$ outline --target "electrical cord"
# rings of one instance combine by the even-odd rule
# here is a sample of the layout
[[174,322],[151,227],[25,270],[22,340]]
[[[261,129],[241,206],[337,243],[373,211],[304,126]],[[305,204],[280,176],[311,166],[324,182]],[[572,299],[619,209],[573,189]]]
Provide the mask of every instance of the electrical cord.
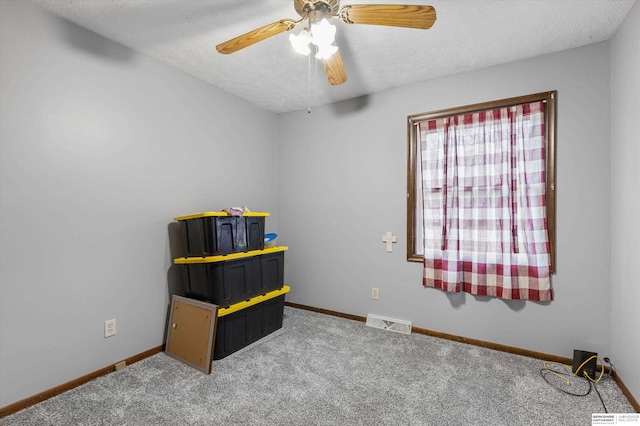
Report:
[[[608,413],[606,405],[599,391],[596,386],[596,383],[600,382],[604,375],[605,368],[602,366],[600,374],[597,378],[591,378],[586,371],[582,371],[584,377],[579,377],[578,374],[587,363],[593,359],[600,359],[594,355],[585,361],[577,368],[574,374],[570,366],[564,364],[553,362],[545,362],[543,367],[540,371],[541,376],[549,385],[566,394],[579,397],[583,397],[589,395],[594,388],[606,413]],[[568,377],[584,380],[588,383],[588,390],[584,393],[574,393],[560,387],[550,382],[546,375],[551,374],[563,380],[567,386],[571,386],[571,381]],[[611,373],[614,368],[608,357],[603,360],[610,365],[609,373],[608,375],[611,379]],[[552,365],[563,367],[566,371],[556,371],[549,367]]]
[[603,406],[605,413],[608,413],[608,411],[603,399],[601,395],[594,382],[593,385],[593,387],[597,394]]
[[587,391],[584,393],[577,393],[564,389],[549,381],[545,373],[549,373],[555,376],[560,378],[564,381],[567,386],[571,385],[571,381],[565,377],[575,377],[572,373],[568,374],[563,372],[555,371],[549,368],[545,362],[545,368],[540,369],[540,373],[544,380],[550,385],[560,391],[564,393],[572,396],[583,397],[589,395],[592,389],[591,382],[587,381],[585,382],[589,384]]
[[613,364],[608,357],[604,357],[603,360],[610,366],[609,370],[608,375],[612,380],[614,375],[615,377],[616,372],[615,368]]

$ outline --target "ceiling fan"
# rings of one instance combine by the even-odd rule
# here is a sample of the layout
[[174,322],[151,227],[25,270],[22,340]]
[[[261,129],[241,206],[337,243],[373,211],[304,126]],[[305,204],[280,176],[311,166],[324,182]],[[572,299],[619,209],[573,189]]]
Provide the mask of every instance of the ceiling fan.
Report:
[[432,6],[385,4],[361,4],[340,6],[340,0],[293,0],[296,12],[302,17],[298,20],[285,19],[266,25],[217,45],[216,49],[219,53],[230,54],[273,36],[293,29],[299,24],[308,20],[309,27],[300,32],[298,36],[291,34],[290,41],[298,51],[309,54],[309,43],[316,45],[317,52],[316,57],[321,59],[330,84],[339,85],[347,81],[347,75],[338,49],[333,44],[336,29],[327,21],[332,18],[338,18],[348,24],[365,24],[424,29],[430,29],[435,22],[437,14]]

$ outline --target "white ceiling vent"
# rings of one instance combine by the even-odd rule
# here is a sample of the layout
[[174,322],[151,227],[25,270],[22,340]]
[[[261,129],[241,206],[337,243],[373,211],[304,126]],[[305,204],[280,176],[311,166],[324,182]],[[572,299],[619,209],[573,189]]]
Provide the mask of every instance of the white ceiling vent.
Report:
[[382,317],[376,315],[368,314],[367,316],[366,325],[371,327],[383,329],[401,333],[406,334],[411,334],[412,326],[412,322],[408,321],[401,320]]

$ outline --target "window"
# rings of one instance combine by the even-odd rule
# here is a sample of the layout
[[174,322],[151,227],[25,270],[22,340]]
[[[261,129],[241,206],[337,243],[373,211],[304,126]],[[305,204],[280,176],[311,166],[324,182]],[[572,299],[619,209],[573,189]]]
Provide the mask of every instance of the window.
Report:
[[[553,271],[555,250],[555,105],[556,91],[548,92],[421,114],[408,116],[408,163],[407,256],[409,261],[425,262],[425,282],[438,281],[435,286],[450,291],[453,287],[441,283],[441,274],[458,274],[483,275],[485,268],[511,268],[529,270],[536,286],[535,262],[545,263],[548,271]],[[510,277],[506,277],[505,288],[496,290],[507,298],[526,298],[526,287],[518,293],[517,271],[512,290]],[[457,278],[465,291],[475,294],[486,294],[483,286],[484,277],[479,288],[463,279]],[[441,267],[454,259],[454,265],[445,267],[435,279],[426,266],[435,261]],[[544,261],[535,259],[542,259],[540,246],[544,248]]]

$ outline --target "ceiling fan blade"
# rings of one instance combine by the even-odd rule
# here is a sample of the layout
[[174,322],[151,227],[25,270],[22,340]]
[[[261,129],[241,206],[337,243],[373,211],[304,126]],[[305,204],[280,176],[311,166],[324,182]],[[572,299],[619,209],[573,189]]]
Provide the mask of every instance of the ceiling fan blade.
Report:
[[436,10],[431,6],[409,5],[398,5],[390,4],[386,5],[378,4],[361,4],[359,5],[347,5],[341,8],[338,16],[345,22],[351,24],[361,24],[380,25],[424,29],[428,29],[432,27],[436,19]]
[[263,40],[294,28],[300,21],[296,21],[289,19],[284,19],[279,21],[269,24],[222,43],[216,46],[216,50],[220,53],[227,54],[233,53]]
[[324,69],[329,81],[330,85],[339,85],[345,83],[347,80],[347,76],[341,56],[338,50],[329,58],[323,60]]

